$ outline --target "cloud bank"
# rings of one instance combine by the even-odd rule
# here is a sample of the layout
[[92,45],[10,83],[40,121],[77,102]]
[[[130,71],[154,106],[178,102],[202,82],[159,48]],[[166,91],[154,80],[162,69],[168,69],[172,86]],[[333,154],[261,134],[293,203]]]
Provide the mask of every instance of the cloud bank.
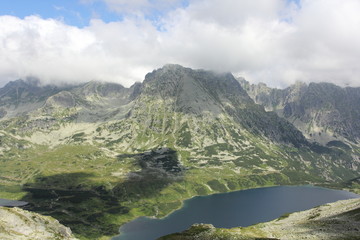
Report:
[[[328,81],[343,86],[360,86],[360,13],[360,0],[301,0],[297,3],[283,0],[195,0],[187,2],[176,0],[167,1],[161,0],[154,1],[146,0],[127,1],[119,0],[104,0],[110,10],[117,12],[123,16],[122,21],[106,23],[100,19],[93,19],[87,27],[81,28],[70,26],[59,20],[42,18],[38,16],[29,16],[23,19],[12,16],[0,16],[0,85],[19,78],[34,77],[38,78],[44,83],[70,83],[94,80],[118,82],[128,87],[136,81],[142,81],[146,73],[169,63],[175,63],[194,68],[202,68],[217,71],[231,71],[236,76],[242,76],[253,82],[264,82],[273,87],[284,87],[297,81]],[[82,0],[86,5],[95,0]]]

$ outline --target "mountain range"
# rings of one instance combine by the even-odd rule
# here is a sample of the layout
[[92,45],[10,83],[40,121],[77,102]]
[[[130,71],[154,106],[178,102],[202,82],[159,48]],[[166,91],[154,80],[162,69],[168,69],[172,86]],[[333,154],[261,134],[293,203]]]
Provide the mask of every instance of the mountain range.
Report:
[[350,87],[342,88],[330,83],[313,83],[307,84],[299,82],[284,89],[271,88],[262,83],[258,84],[251,84],[244,79],[238,78],[239,82],[255,102],[263,106],[268,111],[273,111],[293,124],[297,128],[307,137],[309,141],[318,142],[325,145],[332,141],[340,141],[353,143],[357,144],[360,139],[360,127],[359,123],[360,111],[359,102],[360,104],[360,88],[354,88]]
[[79,85],[53,86],[44,86],[37,80],[17,80],[9,83],[0,89],[0,158],[3,166],[0,171],[0,197],[29,201],[27,209],[56,218],[63,224],[70,227],[76,236],[86,239],[93,239],[117,234],[119,225],[142,215],[161,217],[180,207],[183,200],[192,196],[231,191],[255,187],[288,184],[319,184],[358,190],[360,159],[359,136],[360,88],[343,88],[327,83],[296,84],[285,89],[272,89],[263,84],[252,85],[243,79],[237,79],[230,73],[218,73],[202,70],[195,70],[177,65],[169,64],[146,75],[144,81],[127,88],[115,83],[91,82]]

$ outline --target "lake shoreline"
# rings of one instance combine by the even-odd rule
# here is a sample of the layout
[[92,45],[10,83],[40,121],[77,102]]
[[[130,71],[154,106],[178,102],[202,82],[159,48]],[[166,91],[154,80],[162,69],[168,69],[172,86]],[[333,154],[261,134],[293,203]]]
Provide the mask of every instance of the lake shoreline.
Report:
[[[120,233],[119,235],[113,237],[112,239],[121,239],[122,234],[124,234],[124,226],[139,219],[144,220],[145,222],[149,220],[160,221],[165,221],[175,212],[184,207],[187,201],[195,201],[199,200],[195,198],[197,198],[201,199],[202,197],[206,198],[210,197],[213,198],[219,195],[224,196],[228,196],[232,194],[237,194],[239,193],[246,194],[246,191],[258,190],[263,191],[267,191],[272,188],[276,189],[279,188],[288,188],[286,187],[294,188],[299,187],[302,189],[308,188],[313,188],[313,190],[318,191],[317,189],[321,190],[325,189],[327,190],[344,191],[349,194],[355,194],[351,196],[353,196],[360,197],[360,196],[355,193],[351,193],[348,189],[344,190],[343,188],[339,188],[332,186],[332,188],[321,186],[321,184],[313,184],[301,185],[298,184],[294,185],[279,185],[261,186],[253,188],[242,189],[240,190],[222,193],[216,193],[208,195],[198,196],[193,196],[190,198],[186,199],[182,201],[181,207],[173,211],[165,216],[161,218],[157,218],[153,216],[149,217],[145,216],[139,217],[133,220],[132,221],[122,225],[119,229]],[[330,203],[338,200],[333,200],[335,201],[330,201],[325,203]],[[312,209],[312,206],[308,207]],[[306,207],[305,209],[302,210],[306,210]]]
[[0,207],[22,207],[28,205],[29,203],[24,201],[14,200],[0,198]]
[[[152,219],[166,219],[167,217],[175,212],[180,209],[184,207],[184,205],[185,201],[190,200],[197,197],[205,197],[213,195],[224,194],[229,194],[234,192],[252,190],[252,189],[267,188],[285,186],[301,186],[320,187],[324,187],[330,189],[338,190],[342,190],[350,192],[354,192],[357,193],[354,191],[350,191],[354,189],[345,188],[336,184],[313,183],[306,183],[306,185],[299,184],[297,183],[298,184],[293,184],[279,185],[275,184],[263,186],[258,186],[240,189],[232,191],[226,192],[220,193],[222,192],[217,192],[206,195],[192,195],[191,197],[182,199],[181,201],[181,205],[177,208],[171,211],[164,216],[160,217],[152,216],[140,216],[140,217],[144,217]],[[133,221],[139,217],[136,217],[131,220],[119,225],[119,229],[126,224]],[[107,239],[112,239],[121,235],[120,231],[119,234],[110,236],[108,234]],[[17,207],[22,207],[27,205],[25,204],[23,205]],[[9,207],[13,207],[15,206],[11,206]]]
[[[183,199],[182,198],[180,207],[177,208],[173,210],[164,216],[158,218],[157,216],[141,216],[139,217],[144,217],[152,219],[165,219],[174,212],[180,209],[184,206],[184,202],[188,200],[190,200],[197,197],[204,197],[221,194],[229,194],[234,192],[250,190],[255,189],[267,188],[276,187],[283,187],[290,186],[292,187],[301,186],[318,187],[331,189],[335,190],[339,190],[346,191],[350,193],[352,193],[359,194],[360,198],[360,194],[356,192],[357,191],[351,191],[352,189],[347,188],[337,187],[333,185],[315,184],[295,184],[293,185],[289,184],[287,185],[276,185],[260,186],[248,188],[241,189],[222,193],[220,192],[213,193],[206,195],[193,195],[189,198]],[[128,222],[126,222],[120,226],[124,225]],[[129,222],[130,222],[136,219],[136,218],[130,221]]]

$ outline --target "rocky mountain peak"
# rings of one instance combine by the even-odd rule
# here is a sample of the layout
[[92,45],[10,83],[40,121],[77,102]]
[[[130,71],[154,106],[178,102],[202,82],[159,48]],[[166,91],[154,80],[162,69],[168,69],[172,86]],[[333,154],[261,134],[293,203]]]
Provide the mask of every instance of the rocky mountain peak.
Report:
[[92,81],[82,85],[79,89],[81,89],[81,93],[84,95],[98,95],[102,97],[112,96],[113,95],[117,95],[117,94],[125,89],[121,84],[116,83],[104,82],[96,81]]
[[300,81],[296,81],[293,85],[290,86],[291,88],[296,89],[305,88],[303,87],[309,86],[304,82]]
[[330,83],[309,83],[297,82],[285,89],[265,88],[259,84],[250,84],[245,81],[239,81],[241,83],[255,102],[264,106],[267,111],[274,111],[280,116],[285,118],[294,124],[306,136],[313,141],[319,142],[326,145],[329,141],[346,139],[356,143],[360,138],[359,126],[360,108],[360,88],[343,88]]
[[20,79],[8,82],[4,87],[5,88],[14,88],[25,87],[23,88],[30,87],[36,87],[40,86],[40,81],[38,79],[32,78],[31,78],[24,79]]
[[224,101],[236,101],[236,104],[241,104],[251,102],[251,100],[246,92],[235,79],[231,73],[219,73],[203,70],[195,70],[177,65],[173,64],[169,64],[146,75],[144,82],[143,91],[144,92],[151,95],[159,95],[164,99],[170,97],[175,97],[177,100],[189,102],[201,102],[210,100],[217,103]]
[[34,79],[28,79],[24,80],[20,79],[15,81],[10,82],[0,89],[0,118],[5,118],[17,116],[37,109],[43,105],[48,97],[58,93],[62,90],[60,87],[52,86],[42,86],[38,80]]
[[244,106],[248,104],[253,104],[253,102],[244,89],[239,84],[231,73],[217,73],[212,71],[200,70],[195,70],[177,65],[169,64],[146,75],[142,88],[142,93],[146,95],[162,99],[172,103],[177,111],[181,111],[187,113],[201,114],[205,112],[209,112],[216,115],[224,111],[224,105],[239,106]]

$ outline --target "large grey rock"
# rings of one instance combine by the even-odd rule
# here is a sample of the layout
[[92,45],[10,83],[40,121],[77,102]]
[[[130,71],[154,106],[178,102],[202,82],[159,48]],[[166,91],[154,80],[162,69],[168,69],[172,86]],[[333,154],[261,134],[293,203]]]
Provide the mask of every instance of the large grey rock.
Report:
[[20,209],[21,208],[12,208],[0,207],[0,239],[5,240],[52,240],[56,239],[61,240],[76,240],[71,231],[70,228],[65,227],[56,220],[51,217],[45,216]]

